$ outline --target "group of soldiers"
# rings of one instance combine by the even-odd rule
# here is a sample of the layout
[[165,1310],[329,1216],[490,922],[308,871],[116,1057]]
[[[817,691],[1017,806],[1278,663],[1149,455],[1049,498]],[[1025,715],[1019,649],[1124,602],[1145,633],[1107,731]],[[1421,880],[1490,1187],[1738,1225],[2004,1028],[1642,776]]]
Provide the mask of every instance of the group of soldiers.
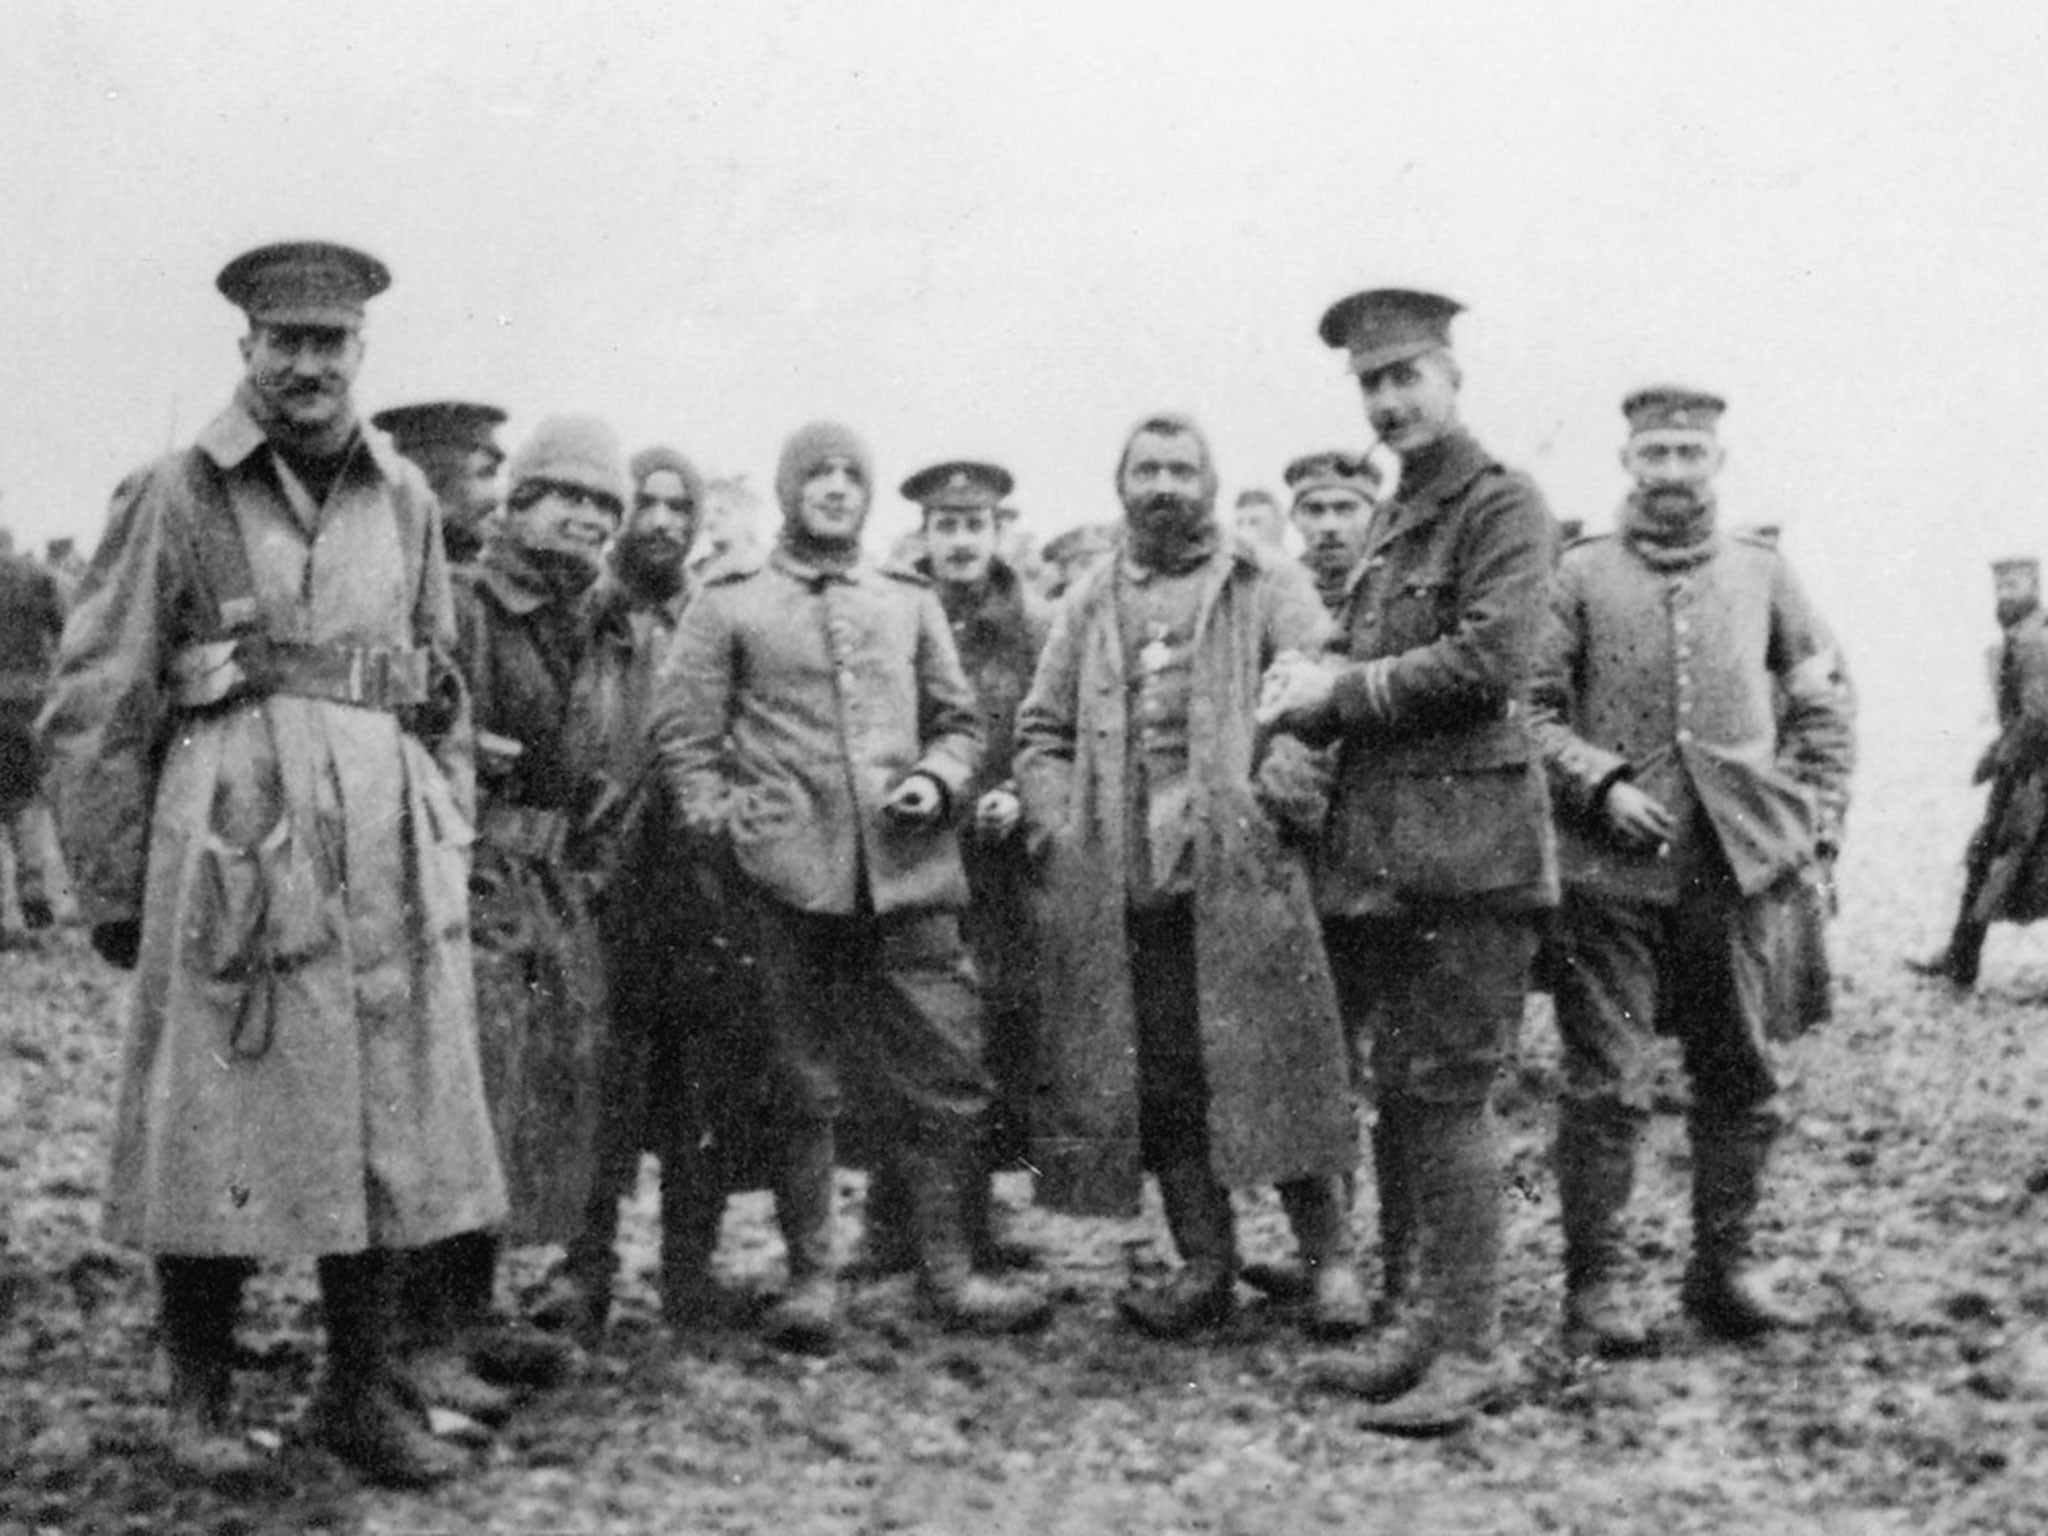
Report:
[[[1320,1352],[1306,1373],[1397,1434],[1454,1430],[1509,1390],[1500,1319],[1503,1179],[1492,1108],[1536,969],[1555,998],[1567,1080],[1557,1140],[1570,1348],[1619,1357],[1651,1347],[1622,1236],[1658,1031],[1679,1035],[1692,1085],[1694,1247],[1680,1299],[1707,1333],[1740,1340],[1786,1321],[1750,1270],[1751,1223],[1778,1117],[1772,1046],[1802,897],[1837,848],[1852,756],[1851,707],[1836,648],[1776,548],[1720,524],[1718,397],[1671,386],[1631,394],[1622,462],[1633,483],[1613,534],[1564,543],[1538,491],[1463,427],[1451,299],[1402,288],[1352,294],[1322,317],[1321,341],[1347,354],[1379,452],[1309,452],[1285,471],[1301,558],[1223,524],[1208,439],[1184,414],[1141,419],[1112,469],[1121,517],[1069,557],[1048,550],[1052,609],[1000,552],[1011,475],[978,460],[931,465],[900,488],[923,512],[916,563],[870,561],[862,537],[880,487],[867,443],[835,421],[793,432],[776,465],[773,542],[692,565],[707,489],[688,457],[660,446],[627,458],[602,420],[551,416],[503,460],[493,408],[442,403],[359,422],[351,396],[382,264],[345,246],[295,242],[238,257],[217,284],[248,319],[235,398],[198,439],[126,480],[67,626],[39,735],[94,949],[135,973],[106,1220],[112,1235],[155,1255],[172,1449],[205,1471],[244,1467],[229,1376],[238,1296],[259,1259],[315,1257],[329,1342],[309,1432],[375,1480],[422,1486],[458,1469],[422,1405],[493,1418],[568,1358],[536,1322],[597,1347],[613,1304],[620,1208],[648,1151],[661,1160],[661,1311],[677,1330],[736,1315],[710,1264],[728,1193],[772,1189],[789,1283],[755,1321],[783,1349],[830,1352],[844,1328],[834,1168],[870,1170],[861,1274],[907,1273],[936,1324],[999,1335],[1042,1326],[1051,1306],[995,1217],[993,1173],[1026,1165],[1047,1208],[1127,1217],[1153,1176],[1180,1265],[1118,1298],[1130,1326],[1183,1339],[1230,1317],[1241,1278],[1294,1301]],[[1232,1193],[1275,1186],[1298,1246],[1292,1263],[1241,1264]],[[504,1246],[559,1245],[564,1255],[530,1321],[498,1310]],[[1379,1224],[1374,1293],[1351,1231],[1365,1101]]]

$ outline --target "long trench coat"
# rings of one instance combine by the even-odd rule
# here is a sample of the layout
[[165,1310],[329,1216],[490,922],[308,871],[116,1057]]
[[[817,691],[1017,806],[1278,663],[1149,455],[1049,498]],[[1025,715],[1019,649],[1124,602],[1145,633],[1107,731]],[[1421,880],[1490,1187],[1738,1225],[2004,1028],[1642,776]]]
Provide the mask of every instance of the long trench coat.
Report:
[[43,730],[64,846],[88,923],[141,919],[141,947],[129,1009],[105,1223],[111,1238],[156,1252],[251,1257],[338,1253],[422,1244],[496,1221],[506,1204],[482,1097],[475,1043],[467,911],[469,735],[460,717],[430,751],[392,712],[279,693],[196,714],[177,711],[167,680],[178,647],[213,638],[208,578],[192,539],[198,518],[232,516],[246,551],[263,628],[274,637],[362,647],[445,647],[453,631],[436,508],[418,472],[369,432],[320,507],[288,499],[257,425],[236,405],[208,426],[192,452],[171,455],[124,481],[65,637]]
[[[1251,717],[1264,670],[1281,650],[1316,651],[1328,627],[1312,583],[1298,566],[1241,544],[1218,551],[1207,572],[1196,629],[1189,724],[1196,976],[1213,1171],[1228,1188],[1350,1171],[1357,1157],[1344,1043],[1305,865],[1262,803],[1254,782],[1267,746]],[[1030,834],[1044,861],[1043,1094],[1034,1145],[1040,1203],[1080,1214],[1133,1214],[1141,1194],[1135,1019],[1126,941],[1126,815],[1129,691],[1115,596],[1120,555],[1086,572],[1063,601],[1018,721],[1017,773]],[[1305,750],[1283,738],[1275,752]]]

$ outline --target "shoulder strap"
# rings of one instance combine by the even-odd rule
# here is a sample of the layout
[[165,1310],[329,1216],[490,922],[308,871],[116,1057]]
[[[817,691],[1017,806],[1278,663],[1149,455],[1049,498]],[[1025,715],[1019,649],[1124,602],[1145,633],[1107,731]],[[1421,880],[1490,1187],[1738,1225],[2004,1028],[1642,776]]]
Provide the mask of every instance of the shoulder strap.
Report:
[[213,602],[216,637],[228,638],[256,630],[260,618],[253,573],[239,524],[219,472],[203,451],[195,447],[185,450],[181,467],[189,496],[177,504],[188,513],[185,529],[199,572]]

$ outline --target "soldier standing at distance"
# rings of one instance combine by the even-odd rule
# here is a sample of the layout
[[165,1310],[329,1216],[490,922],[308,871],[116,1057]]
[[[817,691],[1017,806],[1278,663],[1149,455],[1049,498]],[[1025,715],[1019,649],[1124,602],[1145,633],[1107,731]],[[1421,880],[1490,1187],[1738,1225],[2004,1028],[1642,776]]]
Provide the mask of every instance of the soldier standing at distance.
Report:
[[1972,783],[1992,785],[1985,813],[1966,851],[1966,879],[1958,912],[1947,946],[1926,959],[1906,962],[1920,974],[1945,979],[1962,992],[1974,987],[1989,926],[1993,921],[2030,922],[2048,915],[2048,616],[2042,612],[2039,562],[2031,558],[2002,560],[1994,564],[1995,613],[2004,635],[1996,672],[1996,700],[2000,734],[1976,763]]
[[378,1481],[420,1485],[453,1472],[456,1458],[430,1438],[389,1365],[392,1253],[499,1220],[506,1198],[481,1092],[472,1006],[467,892],[471,741],[458,678],[437,666],[454,636],[437,507],[417,471],[358,425],[351,402],[365,301],[390,281],[381,263],[343,246],[303,243],[261,248],[227,265],[217,286],[249,316],[242,386],[198,441],[124,481],[67,632],[44,729],[63,838],[96,950],[135,972],[105,1216],[111,1236],[156,1254],[174,1450],[185,1463],[232,1472],[249,1458],[230,1430],[232,1335],[242,1285],[257,1259],[315,1255],[330,1350],[310,1418],[316,1438]]
[[713,577],[685,615],[659,684],[655,741],[686,833],[708,850],[729,851],[754,928],[783,1145],[774,1193],[789,1257],[790,1289],[766,1320],[770,1342],[797,1351],[827,1351],[837,1342],[840,1295],[834,1245],[834,1168],[838,1123],[855,1087],[883,1121],[906,1179],[925,1305],[946,1325],[1001,1333],[1038,1324],[1047,1314],[1041,1297],[973,1274],[961,1217],[963,1170],[989,1101],[974,983],[956,915],[968,897],[951,820],[963,811],[981,749],[978,711],[937,597],[916,573],[870,565],[859,546],[872,495],[872,459],[848,428],[823,421],[802,428],[785,443],[775,478],[784,531],[763,565]]
[[1285,470],[1285,479],[1294,498],[1289,516],[1303,544],[1302,562],[1308,567],[1326,609],[1335,617],[1344,604],[1352,577],[1361,562],[1376,502],[1378,471],[1367,456],[1338,450],[1297,457]]
[[35,720],[44,703],[65,615],[57,577],[31,558],[0,547],[0,837],[11,856],[17,905],[23,927],[31,931],[47,929],[55,920],[50,873],[45,867],[47,825],[41,801],[41,765],[35,739]]
[[451,564],[464,565],[475,559],[500,505],[498,477],[505,456],[495,437],[495,428],[506,420],[506,412],[494,406],[462,401],[441,401],[388,408],[372,417],[372,424],[390,434],[399,451],[421,469],[442,508],[444,541]]
[[1458,422],[1459,366],[1448,345],[1455,301],[1414,290],[1372,290],[1339,301],[1321,319],[1321,340],[1348,349],[1372,426],[1403,462],[1399,495],[1376,510],[1329,658],[1288,657],[1272,672],[1260,719],[1339,749],[1333,798],[1317,874],[1323,930],[1352,1036],[1370,1036],[1375,1099],[1374,1137],[1385,1300],[1402,1320],[1372,1352],[1320,1363],[1325,1384],[1384,1405],[1364,1421],[1393,1433],[1442,1433],[1459,1427],[1502,1395],[1508,1374],[1499,1358],[1502,1180],[1491,1095],[1514,1054],[1540,912],[1556,903],[1556,856],[1541,774],[1525,719],[1528,669],[1551,571],[1553,522],[1533,482],[1494,460]]
[[1751,1227],[1767,1156],[1780,1126],[1768,1033],[1778,989],[1768,969],[1806,867],[1835,838],[1854,748],[1834,647],[1783,560],[1766,541],[1719,533],[1713,482],[1725,457],[1715,429],[1725,402],[1704,391],[1668,386],[1635,391],[1622,405],[1631,431],[1621,459],[1635,483],[1612,536],[1582,540],[1562,557],[1535,683],[1535,720],[1559,806],[1566,881],[1553,986],[1566,1078],[1556,1147],[1567,1277],[1565,1344],[1576,1352],[1626,1356],[1645,1349],[1649,1335],[1624,1291],[1623,1220],[1651,1090],[1653,1037],[1660,1031],[1678,1036],[1693,1091],[1687,1123],[1693,1158],[1693,1253],[1681,1293],[1685,1311],[1716,1337],[1746,1339],[1787,1322],[1748,1275]]
[[1084,574],[1062,603],[1018,725],[1018,777],[1045,893],[1042,1040],[1048,1101],[1036,1144],[1040,1202],[1075,1214],[1134,1215],[1147,1170],[1155,1176],[1181,1267],[1164,1282],[1124,1294],[1119,1307],[1134,1327],[1161,1337],[1183,1337],[1231,1315],[1238,1269],[1232,1189],[1280,1184],[1313,1278],[1315,1326],[1345,1327],[1362,1308],[1339,1189],[1357,1158],[1342,1036],[1303,861],[1271,792],[1300,744],[1269,745],[1250,719],[1261,674],[1281,652],[1320,646],[1329,624],[1300,565],[1225,534],[1216,517],[1216,473],[1200,428],[1182,415],[1158,415],[1135,427],[1115,468],[1126,533],[1119,552]]

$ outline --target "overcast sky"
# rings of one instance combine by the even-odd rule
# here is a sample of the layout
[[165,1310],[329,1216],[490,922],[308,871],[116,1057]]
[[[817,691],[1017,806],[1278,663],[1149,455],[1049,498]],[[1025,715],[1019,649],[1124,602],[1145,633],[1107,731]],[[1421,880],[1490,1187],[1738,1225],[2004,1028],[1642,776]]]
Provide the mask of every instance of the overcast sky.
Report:
[[1787,551],[1844,636],[1874,711],[1980,710],[1991,557],[2045,551],[2048,198],[2048,12],[2008,0],[1879,7],[1847,1],[1250,4],[672,3],[72,3],[8,0],[0,112],[10,210],[0,227],[0,343],[16,374],[0,405],[0,515],[28,545],[67,532],[90,544],[119,475],[210,418],[235,382],[240,321],[211,286],[229,256],[269,239],[326,235],[376,252],[396,276],[371,313],[362,406],[451,394],[497,401],[515,414],[507,440],[551,410],[600,411],[632,446],[659,439],[763,483],[786,431],[815,414],[842,417],[870,437],[886,487],[878,534],[909,522],[892,486],[934,457],[993,455],[1017,474],[1017,501],[1042,533],[1114,514],[1110,469],[1129,422],[1154,407],[1187,408],[1212,429],[1226,492],[1267,483],[1297,451],[1366,440],[1355,389],[1314,332],[1322,308],[1353,288],[1406,283],[1460,297],[1466,419],[1493,452],[1535,473],[1559,514],[1604,524],[1620,494],[1618,398],[1638,382],[1677,377],[1728,394],[1728,520],[1784,522]]

